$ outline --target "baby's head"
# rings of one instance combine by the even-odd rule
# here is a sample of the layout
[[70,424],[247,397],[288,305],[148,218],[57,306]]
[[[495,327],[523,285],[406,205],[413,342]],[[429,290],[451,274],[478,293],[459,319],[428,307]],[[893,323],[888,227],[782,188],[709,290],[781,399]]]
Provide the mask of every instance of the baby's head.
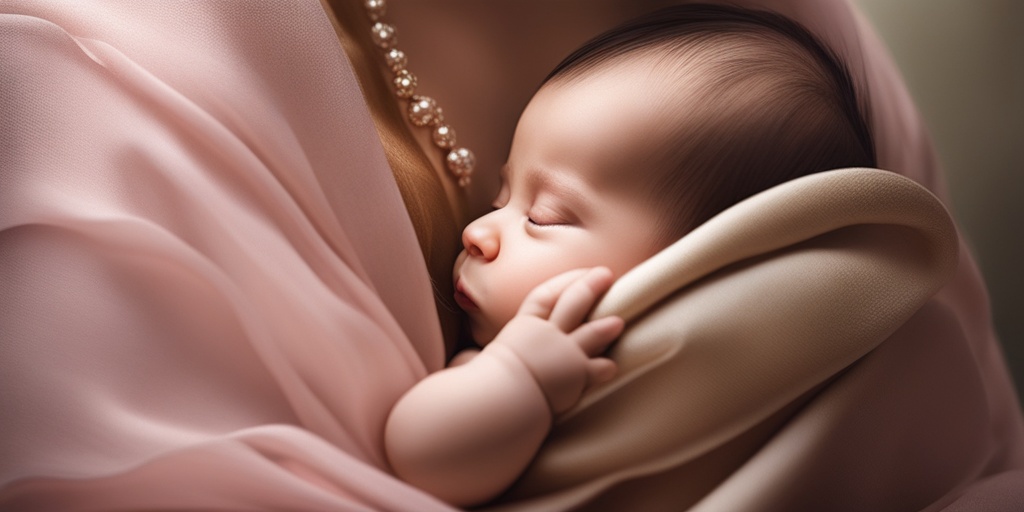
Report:
[[454,268],[461,304],[469,312],[474,339],[486,344],[514,314],[526,294],[545,279],[577,267],[607,266],[617,277],[718,213],[745,198],[796,177],[842,167],[875,167],[873,142],[845,66],[806,30],[778,15],[720,6],[689,5],[665,10],[624,25],[591,41],[560,64],[531,100],[519,120],[494,211],[471,223],[462,234],[465,248]]

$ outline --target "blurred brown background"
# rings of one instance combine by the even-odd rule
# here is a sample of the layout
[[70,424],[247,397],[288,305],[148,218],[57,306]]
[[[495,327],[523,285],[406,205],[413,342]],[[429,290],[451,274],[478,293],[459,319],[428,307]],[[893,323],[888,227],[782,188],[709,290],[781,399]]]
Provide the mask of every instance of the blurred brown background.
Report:
[[952,198],[952,210],[976,255],[989,288],[995,322],[1019,390],[1024,391],[1024,29],[1024,3],[1019,0],[856,0],[888,45],[931,132],[943,164]]

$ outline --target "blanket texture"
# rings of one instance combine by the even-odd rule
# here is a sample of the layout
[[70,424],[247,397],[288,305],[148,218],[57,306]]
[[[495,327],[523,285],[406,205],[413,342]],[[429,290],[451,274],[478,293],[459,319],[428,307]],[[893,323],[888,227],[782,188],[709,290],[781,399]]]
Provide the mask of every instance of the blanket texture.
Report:
[[[961,337],[946,309],[931,299],[953,274],[958,262],[957,234],[942,205],[931,193],[908,179],[881,170],[847,169],[812,175],[776,187],[730,208],[621,278],[597,306],[594,316],[620,315],[631,323],[611,353],[622,371],[614,381],[588,395],[575,409],[562,416],[542,453],[509,495],[510,509],[557,510],[580,507],[615,511],[642,497],[644,510],[676,510],[694,505],[696,510],[918,510],[936,500],[980,463],[978,451],[949,449],[984,442],[987,433],[974,417],[958,418],[958,411],[980,412],[980,403],[920,395],[922,390],[951,390],[950,379],[980,390],[956,345]],[[865,411],[887,411],[886,415],[864,415]]]

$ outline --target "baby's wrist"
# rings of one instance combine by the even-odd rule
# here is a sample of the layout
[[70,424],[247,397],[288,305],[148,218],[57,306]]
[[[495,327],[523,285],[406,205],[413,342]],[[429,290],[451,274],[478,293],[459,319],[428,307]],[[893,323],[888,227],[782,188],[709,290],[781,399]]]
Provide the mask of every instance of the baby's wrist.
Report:
[[525,369],[547,401],[549,407],[553,414],[564,412],[577,403],[587,383],[586,365],[588,358],[579,348],[572,344],[560,343],[550,343],[550,340],[542,340],[530,338],[519,338],[511,342],[491,342],[481,354],[489,354],[509,365],[514,365]]

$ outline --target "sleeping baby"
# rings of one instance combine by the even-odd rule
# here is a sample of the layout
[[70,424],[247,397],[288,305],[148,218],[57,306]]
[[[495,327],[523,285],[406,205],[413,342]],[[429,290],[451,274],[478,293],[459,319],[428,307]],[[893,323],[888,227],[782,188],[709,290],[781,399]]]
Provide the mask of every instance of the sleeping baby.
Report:
[[722,6],[684,5],[653,13],[601,35],[570,55],[552,72],[529,103],[518,122],[494,210],[471,223],[463,232],[464,248],[455,265],[456,300],[468,316],[472,337],[483,349],[460,352],[448,367],[425,378],[399,400],[388,419],[385,440],[390,465],[397,476],[457,506],[485,503],[509,487],[531,462],[557,415],[573,407],[588,389],[614,378],[617,366],[602,354],[625,328],[619,317],[588,318],[589,311],[614,280],[725,209],[757,193],[804,175],[844,167],[875,167],[874,144],[846,66],[804,28],[776,14]]

